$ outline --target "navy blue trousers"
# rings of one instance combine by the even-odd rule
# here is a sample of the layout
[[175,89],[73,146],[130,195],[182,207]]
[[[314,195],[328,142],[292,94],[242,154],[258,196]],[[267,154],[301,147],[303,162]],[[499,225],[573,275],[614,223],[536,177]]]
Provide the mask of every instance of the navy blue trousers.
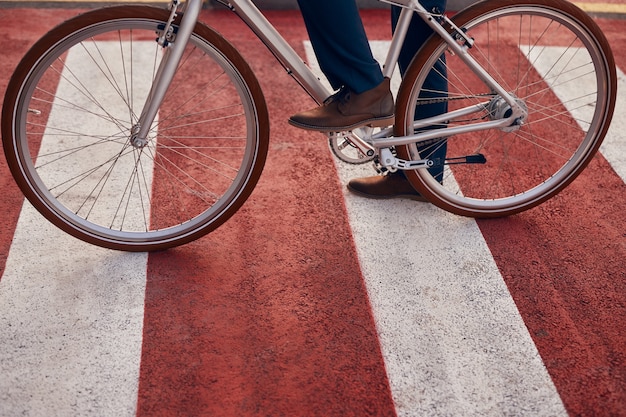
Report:
[[[420,17],[414,16],[412,20],[398,60],[401,74],[404,74],[414,56],[432,33],[432,31]],[[420,98],[440,98],[447,95],[447,73],[445,65],[445,56],[442,56],[439,62],[435,64],[434,68],[429,74],[424,82],[423,89]],[[422,158],[428,158],[439,163],[433,167],[428,169],[429,173],[439,181],[443,182],[444,162],[447,151],[447,142],[445,138],[437,141],[423,145],[418,145],[418,149]],[[448,107],[446,102],[423,105],[416,108],[415,119],[421,119],[438,115],[447,112]],[[444,12],[446,5],[446,0],[422,0],[421,4],[429,11],[436,9],[440,12]],[[401,9],[394,6],[391,11],[392,17],[392,28],[395,28]],[[443,124],[440,128],[445,128]]]
[[355,0],[297,0],[314,50],[321,69],[325,74],[333,89],[337,90],[342,87],[347,87],[358,94],[375,87],[381,83],[383,78],[379,63],[373,58]]
[[[345,86],[357,93],[360,93],[375,87],[383,81],[379,63],[373,58],[355,0],[297,0],[318,61],[322,70],[335,90]],[[400,69],[403,73],[413,56],[431,34],[431,30],[417,15],[412,21],[399,60]],[[441,11],[445,10],[446,0],[424,0],[427,9],[436,8]],[[401,8],[392,6],[392,29],[395,27]]]
[[[346,87],[358,94],[375,87],[384,79],[379,64],[373,57],[355,0],[298,0],[307,31],[321,69],[334,89]],[[416,15],[412,21],[399,57],[399,64],[401,75],[405,72],[415,54],[432,33],[431,29]],[[447,82],[445,78],[445,69],[442,64],[438,71],[432,71],[427,78],[425,87],[434,91],[447,91]],[[419,107],[415,118],[424,118],[447,112],[447,103],[438,103]],[[446,146],[444,140],[440,143],[428,145],[429,149],[436,150],[432,156],[427,149],[429,158],[445,158]],[[447,0],[423,0],[422,3],[427,10],[437,9],[442,13],[445,9]],[[401,9],[392,5],[391,14],[392,31],[395,28]],[[440,178],[443,172],[443,166],[430,168],[431,174]]]

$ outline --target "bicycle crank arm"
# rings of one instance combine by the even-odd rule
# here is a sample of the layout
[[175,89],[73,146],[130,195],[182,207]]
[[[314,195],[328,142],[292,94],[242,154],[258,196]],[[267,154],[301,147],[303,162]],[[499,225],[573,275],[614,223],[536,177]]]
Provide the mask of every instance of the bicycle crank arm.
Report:
[[445,165],[468,164],[485,164],[487,161],[483,154],[476,154],[472,155],[469,155],[461,157],[446,158],[444,164]]
[[[487,161],[483,154],[474,154],[472,155],[462,156],[458,157],[446,158],[443,160],[440,158],[436,158],[428,160],[429,163],[426,165],[429,167],[438,167],[448,165],[473,164],[485,164]],[[422,162],[420,161],[409,161],[409,165],[412,162]]]
[[459,157],[447,158],[442,162],[440,158],[417,160],[411,160],[411,161],[398,158],[394,155],[388,147],[380,150],[380,156],[379,161],[382,166],[392,171],[397,169],[404,170],[411,170],[421,168],[429,168],[444,165],[469,164],[485,164],[487,161],[483,154],[476,154]]
[[380,150],[379,158],[379,162],[382,167],[386,168],[391,171],[394,171],[398,169],[403,170],[410,170],[420,168],[426,168],[434,166],[434,161],[429,159],[410,161],[398,158],[391,152],[390,148],[384,148]]

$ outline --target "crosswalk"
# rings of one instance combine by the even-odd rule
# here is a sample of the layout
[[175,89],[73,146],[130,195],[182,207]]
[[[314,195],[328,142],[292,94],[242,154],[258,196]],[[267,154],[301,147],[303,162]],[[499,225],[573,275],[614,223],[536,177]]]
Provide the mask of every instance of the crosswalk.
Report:
[[[373,174],[370,166],[334,165],[339,178],[329,181],[320,173],[285,169],[281,163],[270,161],[261,185],[243,211],[213,235],[185,247],[154,255],[121,253],[90,246],[56,230],[24,202],[0,285],[0,416],[263,415],[366,415],[431,416],[498,416],[505,415],[564,416],[572,412],[571,400],[563,397],[562,381],[555,377],[520,304],[498,262],[498,249],[475,220],[455,216],[427,204],[401,200],[387,201],[363,200],[348,194],[343,185],[351,178]],[[623,183],[626,170],[624,127],[617,116],[601,152]],[[313,163],[307,159],[322,143],[306,144],[302,153],[293,150],[307,135],[297,131],[293,139],[280,130],[274,137],[274,157],[288,151],[294,166],[306,167]],[[338,220],[313,216],[332,210],[302,205],[312,199],[302,189],[305,183],[307,189],[334,190],[324,196]],[[362,340],[353,341],[338,329],[362,329]],[[270,108],[278,109],[284,90],[270,95]],[[374,334],[382,357],[378,364],[378,350],[368,343],[367,334]],[[340,247],[327,247],[328,242],[341,242],[345,233],[349,242]],[[372,43],[376,54],[385,49],[385,41]],[[617,115],[625,114],[624,101],[618,97]],[[292,205],[275,207],[272,198]],[[624,73],[619,73],[620,92],[624,87]],[[318,158],[330,162],[330,152]],[[275,110],[283,119],[288,110]],[[343,405],[332,401],[350,397]],[[306,44],[309,62],[315,62]],[[287,173],[294,178],[277,180]],[[366,292],[359,292],[361,279]]]

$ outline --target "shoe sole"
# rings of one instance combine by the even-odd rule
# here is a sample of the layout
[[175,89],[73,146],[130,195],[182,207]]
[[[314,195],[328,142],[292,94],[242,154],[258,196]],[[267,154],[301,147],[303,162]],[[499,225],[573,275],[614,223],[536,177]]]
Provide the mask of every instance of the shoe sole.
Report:
[[337,132],[350,131],[364,126],[377,127],[386,127],[392,125],[394,121],[394,115],[382,118],[377,118],[369,119],[350,125],[342,126],[326,127],[309,125],[300,123],[289,119],[288,123],[295,127],[307,130],[325,132]]
[[398,194],[385,196],[381,195],[367,194],[353,188],[348,184],[347,189],[352,193],[358,196],[370,199],[378,200],[401,199],[409,199],[414,201],[423,202],[429,202],[424,197],[418,194]]

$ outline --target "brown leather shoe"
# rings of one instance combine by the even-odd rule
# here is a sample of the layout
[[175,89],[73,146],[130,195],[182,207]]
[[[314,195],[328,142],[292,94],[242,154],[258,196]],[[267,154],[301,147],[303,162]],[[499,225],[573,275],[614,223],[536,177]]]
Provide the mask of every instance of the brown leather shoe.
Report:
[[381,199],[404,198],[424,202],[428,201],[414,189],[401,171],[397,171],[393,173],[388,173],[384,175],[354,179],[350,181],[347,186],[348,190],[359,196],[374,199]]
[[326,100],[322,106],[293,115],[289,120],[289,124],[303,129],[329,132],[348,131],[361,126],[369,125],[375,127],[381,127],[393,124],[395,107],[392,94],[390,90],[390,80],[386,77],[381,84],[374,88],[357,95],[347,89],[343,89]]

